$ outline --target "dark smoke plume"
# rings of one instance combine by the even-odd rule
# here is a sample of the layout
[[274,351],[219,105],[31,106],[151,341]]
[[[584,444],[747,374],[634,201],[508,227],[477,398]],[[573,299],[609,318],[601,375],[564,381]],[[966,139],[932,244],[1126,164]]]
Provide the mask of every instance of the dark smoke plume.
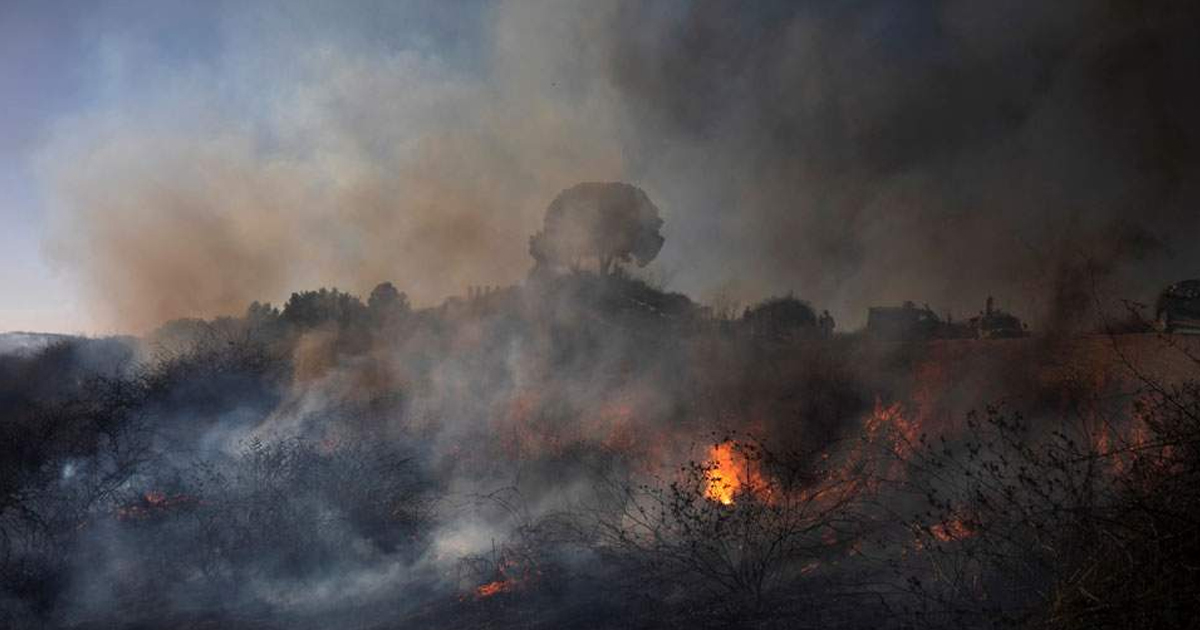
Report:
[[[16,627],[704,627],[994,627],[996,614],[1090,612],[1098,591],[1153,619],[1174,613],[1143,593],[1191,602],[1195,530],[1200,394],[1195,346],[1167,335],[1068,335],[1090,325],[1096,301],[1149,297],[1166,282],[1197,275],[1198,9],[1186,2],[637,2],[502,2],[494,6],[429,10],[473,44],[448,48],[364,35],[339,12],[294,2],[222,15],[219,57],[150,83],[120,73],[131,54],[115,36],[95,106],[59,124],[41,161],[54,210],[50,253],[76,277],[105,328],[152,333],[139,338],[62,340],[0,356],[0,622]],[[907,300],[955,311],[955,322],[897,342],[855,332],[868,306]],[[957,338],[989,294],[1033,323],[1034,338]],[[371,34],[402,28],[409,14],[379,9]],[[967,569],[953,579],[927,561],[941,551]],[[974,549],[1037,564],[1025,574]]]
[[633,153],[675,220],[667,254],[676,266],[695,265],[695,278],[728,277],[731,284],[794,289],[820,303],[832,303],[851,321],[860,322],[866,305],[916,299],[960,312],[977,310],[986,294],[995,293],[1044,324],[1076,316],[1091,279],[1100,278],[1103,290],[1122,297],[1145,298],[1173,278],[1196,275],[1197,181],[1200,90],[1193,78],[1200,62],[1195,4],[1183,2],[940,2],[762,3],[753,11],[729,3],[703,2],[650,12],[633,3],[617,13],[608,67],[639,133]]

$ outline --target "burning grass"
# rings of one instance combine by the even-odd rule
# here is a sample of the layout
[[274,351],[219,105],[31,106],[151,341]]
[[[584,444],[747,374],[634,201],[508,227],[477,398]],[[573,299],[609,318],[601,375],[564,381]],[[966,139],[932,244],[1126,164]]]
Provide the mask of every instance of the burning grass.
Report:
[[[52,555],[51,546],[23,548],[42,573],[131,599],[219,601],[238,584],[245,598],[229,606],[358,607],[365,583],[376,606],[410,593],[422,610],[392,610],[389,619],[477,619],[501,627],[576,620],[566,610],[589,610],[590,618],[668,626],[872,625],[873,620],[913,620],[895,610],[971,611],[971,624],[995,612],[995,579],[1063,590],[1078,584],[1058,566],[1094,576],[1102,565],[1087,549],[1183,549],[1138,533],[1177,530],[1181,521],[1129,507],[1134,498],[1172,513],[1162,496],[1188,496],[1190,401],[1173,385],[1129,396],[1130,379],[1111,367],[1067,370],[1058,347],[1039,355],[1035,339],[891,347],[853,338],[773,340],[740,337],[716,327],[624,328],[628,315],[587,312],[531,298],[514,288],[502,308],[406,314],[377,330],[322,328],[317,338],[285,328],[255,329],[257,349],[222,341],[126,380],[106,381],[42,411],[59,450],[19,482],[39,490],[37,510],[74,506],[38,523],[41,539],[94,560]],[[1037,414],[1034,423],[1000,411],[966,415],[981,400],[1004,396]],[[1132,524],[1114,531],[1072,522],[1066,516],[1111,517],[1109,509]],[[1057,604],[1035,599],[1004,600],[1009,611],[1045,610]],[[1078,583],[1093,594],[1113,587],[1090,579]],[[32,575],[29,565],[9,564],[7,576]],[[479,509],[478,496],[491,496],[493,508]]]
[[705,473],[705,485],[704,496],[710,500],[726,505],[732,505],[737,494],[742,491],[743,487],[751,488],[762,485],[760,479],[756,479],[757,471],[751,471],[749,460],[740,453],[733,442],[728,441],[714,445],[711,449]]

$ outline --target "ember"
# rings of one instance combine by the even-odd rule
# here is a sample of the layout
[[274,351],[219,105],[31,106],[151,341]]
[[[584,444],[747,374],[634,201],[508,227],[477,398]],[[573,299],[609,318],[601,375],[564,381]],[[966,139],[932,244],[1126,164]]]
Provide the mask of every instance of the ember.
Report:
[[904,407],[901,403],[897,402],[885,406],[878,397],[875,403],[874,410],[864,426],[869,440],[882,439],[891,451],[902,460],[907,458],[911,453],[919,432],[919,424],[907,418]]
[[958,518],[955,518],[930,526],[930,533],[938,540],[944,542],[949,542],[961,540],[968,538],[974,535],[975,529],[962,519]]
[[116,509],[116,517],[121,520],[156,518],[176,508],[192,507],[201,504],[197,497],[181,494],[169,495],[161,491],[147,491],[138,499]]

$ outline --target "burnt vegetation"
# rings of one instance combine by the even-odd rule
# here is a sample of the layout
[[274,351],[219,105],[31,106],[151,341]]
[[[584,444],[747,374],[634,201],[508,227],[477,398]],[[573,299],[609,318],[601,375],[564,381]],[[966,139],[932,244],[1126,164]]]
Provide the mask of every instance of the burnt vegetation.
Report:
[[[530,243],[537,267],[519,286],[475,288],[434,307],[417,308],[391,283],[379,284],[366,299],[330,288],[296,293],[281,307],[255,302],[240,317],[171,321],[144,339],[63,340],[34,353],[0,356],[0,621],[8,627],[510,627],[649,628],[1184,627],[1197,603],[1200,400],[1191,345],[1167,335],[884,341],[873,335],[836,332],[829,316],[790,294],[750,306],[709,308],[641,281],[623,265],[649,263],[663,243],[656,208],[631,185],[570,188],[551,205],[545,228]],[[572,204],[589,195],[636,210],[570,217]]]

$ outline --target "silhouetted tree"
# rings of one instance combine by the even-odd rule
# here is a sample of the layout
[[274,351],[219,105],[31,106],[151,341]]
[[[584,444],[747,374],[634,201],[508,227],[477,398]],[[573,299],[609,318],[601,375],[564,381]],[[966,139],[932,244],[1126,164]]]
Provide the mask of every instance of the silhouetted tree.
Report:
[[530,253],[540,266],[576,267],[585,259],[596,259],[601,275],[611,274],[615,264],[633,261],[642,267],[654,259],[665,241],[659,231],[663,223],[657,208],[640,188],[620,182],[600,183],[592,182],[579,184],[560,193],[547,208],[543,229],[530,238]]
[[805,302],[790,296],[771,298],[746,310],[743,316],[743,321],[752,335],[763,338],[784,339],[817,331],[818,321],[815,313],[811,306]]
[[410,312],[411,308],[406,294],[397,290],[391,282],[385,282],[376,286],[368,297],[367,306],[368,312],[372,322],[377,325],[384,325],[394,321]]
[[323,288],[317,291],[309,291],[293,293],[283,309],[281,316],[284,321],[302,328],[312,328],[333,321],[342,327],[348,327],[365,315],[366,308],[358,297],[335,289],[330,290]]
[[269,303],[261,303],[255,300],[248,308],[245,317],[248,323],[252,326],[273,324],[280,317],[280,312]]

